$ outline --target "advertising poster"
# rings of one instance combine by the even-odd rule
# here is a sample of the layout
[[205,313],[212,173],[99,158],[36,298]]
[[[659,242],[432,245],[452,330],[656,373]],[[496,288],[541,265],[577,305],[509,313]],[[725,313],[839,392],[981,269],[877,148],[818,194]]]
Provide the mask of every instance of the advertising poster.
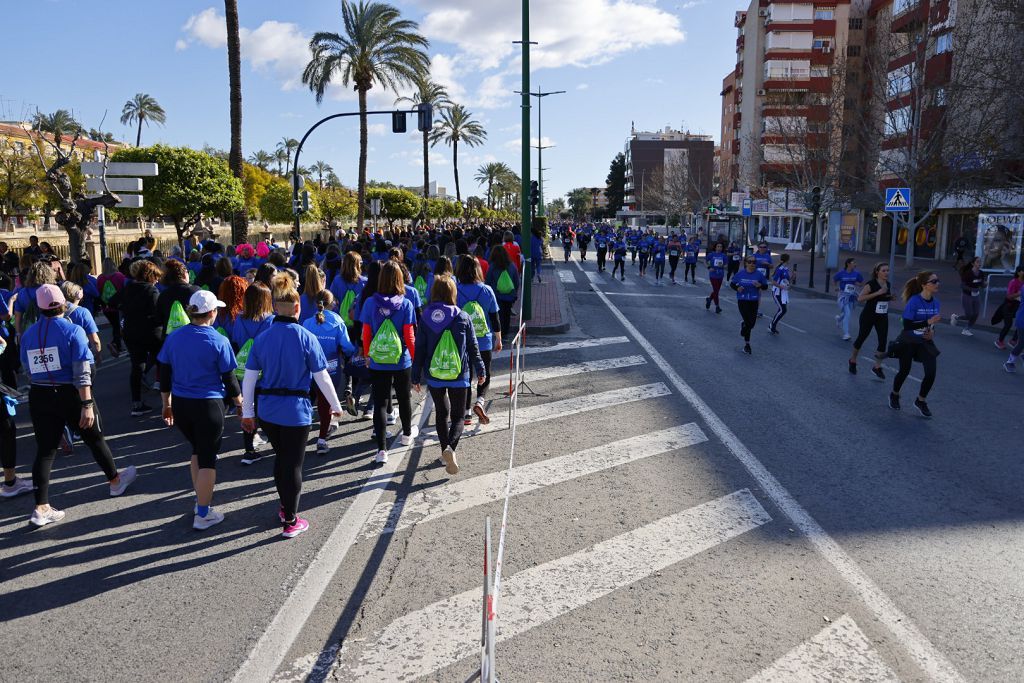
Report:
[[1022,233],[1024,229],[1024,214],[979,214],[976,246],[976,256],[981,258],[983,270],[993,272],[1012,272],[1020,262]]

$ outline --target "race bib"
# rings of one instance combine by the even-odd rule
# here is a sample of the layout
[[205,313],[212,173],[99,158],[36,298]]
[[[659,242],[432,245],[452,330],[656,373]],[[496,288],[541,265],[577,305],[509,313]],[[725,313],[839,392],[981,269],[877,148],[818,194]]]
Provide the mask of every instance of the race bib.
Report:
[[972,297],[976,297],[980,296],[980,290],[973,290],[971,291],[971,295]]
[[739,255],[734,255],[731,257],[732,261],[740,261],[741,259]]
[[875,314],[887,314],[889,305],[889,302],[877,302],[875,308]]
[[30,374],[44,374],[48,372],[61,371],[61,366],[59,354],[57,347],[47,347],[43,349],[28,350],[27,354],[30,366]]
[[855,285],[851,284],[846,284],[844,287],[844,293],[849,294],[854,294],[856,290]]
[[339,360],[337,359],[327,361],[327,368],[328,373],[332,373],[336,372],[339,366]]
[[724,262],[720,259],[714,259],[712,262],[713,267],[717,268],[721,268],[724,266]]
[[674,257],[679,256],[679,252],[677,250],[673,250],[669,252],[669,255]]

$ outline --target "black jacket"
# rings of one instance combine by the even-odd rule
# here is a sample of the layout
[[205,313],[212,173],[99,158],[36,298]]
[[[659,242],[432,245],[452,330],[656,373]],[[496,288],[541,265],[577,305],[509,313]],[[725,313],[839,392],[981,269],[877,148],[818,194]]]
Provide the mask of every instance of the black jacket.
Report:
[[157,302],[159,293],[154,284],[137,281],[129,281],[115,296],[114,302],[121,313],[124,326],[123,335],[127,342],[139,344],[153,342],[159,343],[163,336],[163,323],[157,314]]

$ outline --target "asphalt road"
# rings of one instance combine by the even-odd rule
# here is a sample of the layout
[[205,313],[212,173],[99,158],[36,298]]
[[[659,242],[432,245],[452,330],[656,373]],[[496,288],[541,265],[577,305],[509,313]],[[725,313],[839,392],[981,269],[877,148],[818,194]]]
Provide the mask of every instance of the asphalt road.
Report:
[[[738,313],[730,302],[720,316],[703,310],[704,285],[651,286],[628,269],[625,285],[597,272],[592,262],[559,264],[575,324],[568,336],[530,340],[526,379],[538,396],[520,396],[502,595],[498,605],[498,676],[504,681],[577,680],[1021,680],[1019,644],[1024,639],[1019,438],[1021,379],[1004,373],[988,332],[967,338],[941,328],[938,381],[929,400],[935,419],[886,407],[887,383],[845,371],[849,344],[838,339],[832,302],[795,296],[781,336],[769,338],[765,319],[754,329],[753,356],[742,355]],[[18,680],[399,680],[465,681],[478,668],[484,518],[500,519],[511,435],[502,425],[508,401],[494,400],[492,426],[466,438],[460,449],[463,472],[448,478],[429,439],[396,454],[386,470],[373,469],[366,422],[345,422],[328,458],[308,453],[303,505],[313,529],[292,542],[279,540],[269,459],[246,469],[233,449],[221,457],[216,503],[228,519],[205,533],[191,531],[186,448],[154,418],[128,418],[124,363],[104,369],[98,397],[119,463],[136,463],[142,476],[126,498],[110,499],[98,470],[82,447],[56,462],[52,498],[69,518],[37,532],[26,527],[31,499],[0,500],[0,596],[7,658],[3,677]],[[20,461],[31,463],[32,438],[19,438]],[[237,419],[225,447],[238,449]],[[911,378],[904,389],[906,405],[917,383]]]

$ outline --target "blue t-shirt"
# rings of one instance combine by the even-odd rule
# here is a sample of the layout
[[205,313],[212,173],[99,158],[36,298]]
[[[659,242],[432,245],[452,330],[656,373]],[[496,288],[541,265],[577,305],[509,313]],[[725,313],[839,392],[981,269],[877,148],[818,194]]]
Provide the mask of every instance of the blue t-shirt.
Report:
[[614,243],[614,254],[615,260],[623,261],[627,252],[627,243],[620,239]]
[[[926,300],[919,294],[912,296],[908,301],[903,311],[902,317],[906,320],[913,322],[925,322],[935,316],[940,314],[940,304],[938,299],[934,297],[929,301]],[[917,335],[923,335],[927,327],[913,330],[913,333]]]
[[724,278],[728,255],[725,253],[713,252],[707,256],[708,275],[709,279],[717,279],[719,280]]
[[[462,310],[471,300],[479,303],[488,319],[489,327],[493,327],[490,323],[490,313],[497,314],[499,309],[496,297],[493,291],[489,286],[478,283],[468,285],[460,283],[457,286],[457,306]],[[492,333],[484,336],[476,336],[480,351],[489,351],[493,349],[494,330],[490,329]]]
[[659,243],[654,245],[653,250],[653,260],[656,262],[664,262],[666,257],[667,249],[667,245]]
[[14,305],[14,312],[25,314],[24,313],[28,310],[29,302],[35,302],[37,287],[23,287],[17,291],[17,298]]
[[697,264],[699,247],[696,243],[688,243],[684,246],[685,254],[685,258],[684,262],[688,264]]
[[349,339],[347,329],[341,317],[332,311],[324,311],[324,324],[317,323],[316,315],[303,322],[303,327],[313,333],[319,342],[326,358],[328,372],[332,374],[336,373],[340,365],[339,360],[342,353],[347,356],[353,356],[356,351],[355,347]]
[[158,362],[170,366],[172,374],[171,390],[172,396],[191,399],[222,399],[225,395],[225,389],[221,376],[237,367],[235,357],[228,339],[211,327],[189,324],[167,336],[157,357]]
[[756,263],[756,270],[767,276],[772,264],[772,259],[770,251],[762,253],[758,250],[752,255]]
[[773,282],[777,284],[784,282],[788,285],[791,278],[791,273],[789,267],[785,265],[780,265],[774,272],[772,278]]
[[[406,284],[404,288],[405,290],[405,295],[406,299],[412,302],[414,309],[418,310],[422,308],[422,301],[418,291],[412,285]],[[430,293],[429,285],[426,293]]]
[[845,269],[836,273],[833,277],[833,279],[837,286],[837,290],[842,297],[855,299],[857,295],[857,285],[864,283],[863,276],[857,271],[846,271]]
[[247,319],[240,316],[235,320],[230,333],[230,339],[234,347],[241,348],[245,343],[251,339],[255,339],[258,335],[269,328],[274,318],[273,314],[259,321]]
[[[403,370],[412,366],[412,360],[403,335],[405,325],[412,325],[416,323],[416,311],[412,302],[404,296],[394,297],[382,297],[376,294],[365,301],[358,319],[364,324],[370,326],[371,340],[386,319],[390,319],[397,333],[402,341],[402,354],[397,364],[383,364],[375,362],[371,357],[368,361],[369,369],[384,370]],[[381,297],[392,300],[399,299],[396,307],[391,308],[380,302]]]
[[67,314],[67,317],[75,324],[82,328],[89,335],[98,333],[98,327],[91,312],[83,306],[77,306]]
[[73,384],[73,364],[77,362],[93,362],[93,356],[89,347],[85,331],[80,327],[63,317],[49,318],[42,315],[39,320],[28,328],[21,337],[21,358],[23,366],[29,371],[32,384],[48,385]]
[[743,291],[737,291],[737,301],[756,301],[760,299],[760,290],[768,285],[768,281],[764,274],[760,271],[748,272],[744,269],[734,275],[729,284],[743,287]]
[[258,335],[255,340],[246,363],[246,370],[260,370],[262,374],[257,386],[261,388],[283,389],[307,392],[306,396],[283,396],[260,394],[257,403],[257,415],[262,420],[282,426],[306,426],[312,423],[312,405],[308,396],[313,374],[326,369],[327,363],[322,348],[314,335],[290,318],[275,318],[269,329]]
[[313,316],[317,310],[317,303],[313,298],[304,294],[300,296],[300,311],[298,320],[301,323]]
[[[9,290],[4,289],[0,289],[0,317],[5,317],[10,316],[11,312],[8,304],[12,294]],[[4,339],[8,339],[10,335],[10,330],[9,323],[5,322],[0,322],[0,336]]]

